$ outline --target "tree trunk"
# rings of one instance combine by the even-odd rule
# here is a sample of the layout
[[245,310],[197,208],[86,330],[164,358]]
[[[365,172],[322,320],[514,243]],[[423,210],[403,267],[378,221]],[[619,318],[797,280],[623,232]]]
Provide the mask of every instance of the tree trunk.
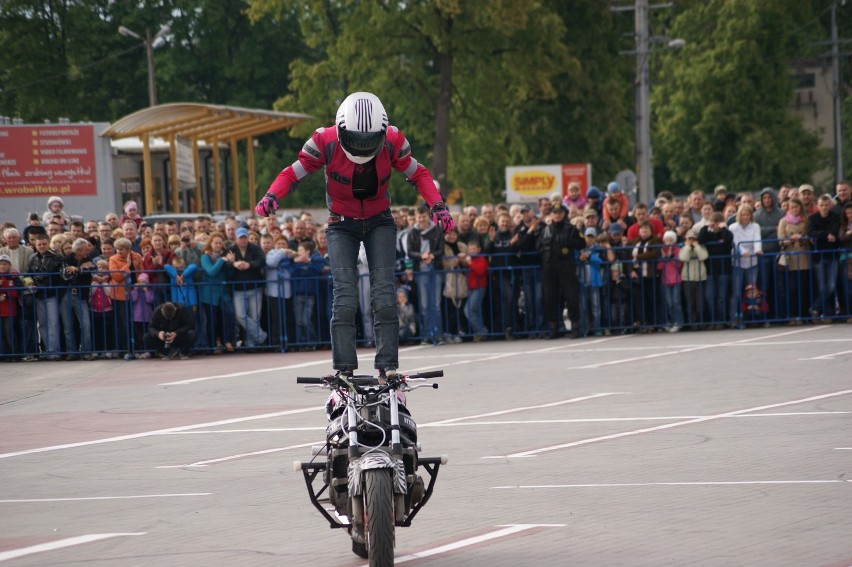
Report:
[[437,61],[440,79],[439,86],[439,91],[435,111],[435,141],[433,151],[433,158],[431,170],[435,178],[441,185],[441,191],[444,196],[448,189],[447,183],[448,155],[451,101],[452,93],[452,56],[448,54],[437,54]]

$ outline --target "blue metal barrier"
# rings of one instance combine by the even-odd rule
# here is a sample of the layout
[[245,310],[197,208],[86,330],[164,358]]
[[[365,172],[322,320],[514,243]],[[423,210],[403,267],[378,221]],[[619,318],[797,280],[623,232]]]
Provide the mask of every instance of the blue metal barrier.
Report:
[[[761,325],[848,322],[852,303],[851,252],[844,250],[825,252],[782,250],[763,254],[753,268],[737,269],[735,256],[710,256],[702,262],[680,263],[681,282],[664,281],[665,263],[681,261],[657,259],[643,263],[632,258],[632,247],[622,247],[598,252],[607,257],[600,264],[601,285],[592,285],[582,273],[588,266],[578,261],[580,313],[566,315],[561,301],[557,317],[560,332],[566,331],[563,320],[577,320],[581,336],[605,335],[681,328],[697,330]],[[5,290],[15,304],[14,316],[0,318],[0,360],[22,360],[71,358],[94,354],[103,357],[136,357],[145,352],[143,340],[154,305],[141,306],[145,295],[139,285],[129,285],[130,301],[115,301],[114,283],[95,284],[75,300],[67,286],[30,287],[22,284],[32,274],[20,274],[21,284]],[[254,299],[233,300],[246,292],[233,283],[184,282],[195,290],[193,309],[197,333],[195,351],[213,353],[234,350],[263,350],[283,352],[300,349],[330,348],[331,276],[304,278],[297,291],[284,279],[248,282],[259,286]],[[543,313],[541,266],[511,265],[490,268],[480,315],[491,338],[540,337],[549,332],[547,320],[555,315]],[[475,338],[465,308],[472,291],[466,289],[467,270],[436,270],[416,273],[411,281],[404,272],[397,274],[397,284],[409,289],[409,301],[420,315],[416,332],[408,342],[456,342]],[[360,276],[361,294],[358,342],[362,346],[373,346],[367,273]],[[174,298],[172,283],[150,284],[154,296]],[[249,337],[264,337],[258,344],[250,344]],[[202,293],[205,287],[218,289],[221,293]],[[237,316],[236,307],[246,309],[246,316]],[[81,316],[89,323],[87,332]]]

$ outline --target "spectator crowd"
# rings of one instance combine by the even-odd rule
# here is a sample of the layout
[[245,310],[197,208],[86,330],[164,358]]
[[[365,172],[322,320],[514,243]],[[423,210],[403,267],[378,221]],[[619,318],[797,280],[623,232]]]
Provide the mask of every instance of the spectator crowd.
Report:
[[[557,195],[528,204],[467,206],[453,214],[457,228],[445,235],[432,222],[426,206],[393,208],[397,229],[397,297],[400,341],[435,345],[449,342],[595,336],[624,333],[852,322],[852,201],[849,181],[840,181],[832,194],[818,195],[810,184],[734,194],[719,184],[710,197],[696,189],[684,199],[662,191],[654,202],[632,206],[615,181],[602,190],[592,186],[585,194],[573,183],[564,197]],[[0,233],[0,361],[114,358],[186,358],[195,353],[328,348],[332,296],[324,221],[304,212],[297,216],[214,220],[203,214],[191,220],[146,222],[133,201],[101,220],[83,220],[66,211],[61,197],[50,197],[45,213],[34,212],[22,223],[4,221]],[[366,253],[359,256],[360,289],[359,342],[367,347],[374,342]]]

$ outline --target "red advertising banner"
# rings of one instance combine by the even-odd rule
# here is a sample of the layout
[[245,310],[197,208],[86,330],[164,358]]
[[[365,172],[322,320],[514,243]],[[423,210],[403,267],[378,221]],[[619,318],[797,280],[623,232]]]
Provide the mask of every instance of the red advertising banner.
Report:
[[59,195],[97,195],[94,125],[28,125],[23,126],[0,126],[0,197],[25,197]]
[[580,187],[581,193],[584,197],[591,183],[591,164],[562,164],[562,185],[563,199],[567,194],[568,187],[571,182],[577,182]]

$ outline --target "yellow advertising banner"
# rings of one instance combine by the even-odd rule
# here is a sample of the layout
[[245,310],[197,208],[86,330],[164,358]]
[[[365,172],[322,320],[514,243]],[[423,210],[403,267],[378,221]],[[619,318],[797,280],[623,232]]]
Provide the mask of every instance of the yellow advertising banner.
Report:
[[549,198],[557,194],[563,197],[567,194],[568,183],[575,182],[579,184],[583,195],[591,184],[591,164],[550,164],[548,165],[512,166],[506,167],[506,199],[508,203],[536,202],[541,198]]

